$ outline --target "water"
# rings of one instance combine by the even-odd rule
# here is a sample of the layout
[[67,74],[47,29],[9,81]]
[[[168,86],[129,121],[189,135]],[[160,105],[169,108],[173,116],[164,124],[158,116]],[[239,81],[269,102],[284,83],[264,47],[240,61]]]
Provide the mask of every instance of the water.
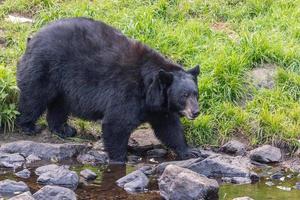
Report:
[[[78,173],[83,169],[89,168],[98,175],[97,179],[87,185],[81,184],[78,187],[75,191],[79,200],[89,199],[93,200],[100,199],[109,200],[113,199],[140,200],[154,200],[161,199],[158,190],[157,182],[155,179],[151,179],[149,187],[147,192],[136,194],[129,194],[115,184],[116,180],[135,170],[135,166],[131,165],[122,166],[118,165],[100,166],[95,167],[87,165],[72,164],[71,170],[77,171]],[[276,185],[270,187],[264,183],[269,180],[262,178],[261,181],[255,184],[240,185],[226,184],[221,185],[219,193],[220,200],[231,200],[237,197],[248,196],[256,200],[300,200],[300,190],[293,189],[290,191],[286,191],[276,188],[276,186],[283,186],[290,187],[294,186],[296,182],[300,182],[300,178],[295,175],[291,178],[287,179],[283,182],[279,180],[277,181],[273,181]],[[29,186],[32,193],[33,193],[40,189],[42,186],[36,183],[37,178],[34,174],[35,167],[29,168],[33,175],[28,179],[22,179],[15,176],[11,171],[3,169],[0,170],[0,180],[9,179],[24,181]]]

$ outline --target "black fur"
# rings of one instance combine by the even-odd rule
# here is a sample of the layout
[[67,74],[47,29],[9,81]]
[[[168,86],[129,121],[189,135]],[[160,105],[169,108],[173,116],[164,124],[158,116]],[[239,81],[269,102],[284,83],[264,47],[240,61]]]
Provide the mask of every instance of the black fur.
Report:
[[[76,130],[67,125],[68,116],[71,115],[90,120],[102,119],[103,137],[105,147],[111,159],[118,161],[125,161],[128,141],[130,133],[142,123],[149,122],[160,140],[169,147],[176,151],[181,158],[188,157],[193,154],[189,150],[185,141],[179,117],[186,104],[188,96],[195,101],[198,95],[197,84],[198,67],[188,73],[180,66],[171,62],[152,49],[134,40],[128,38],[115,29],[101,22],[83,18],[73,18],[60,20],[52,23],[42,29],[28,40],[27,48],[25,53],[18,63],[17,80],[20,91],[19,107],[20,115],[17,122],[24,131],[31,134],[37,131],[35,123],[47,108],[47,118],[49,129],[63,137],[76,135]],[[193,112],[194,117],[198,112],[198,106],[194,103]]]

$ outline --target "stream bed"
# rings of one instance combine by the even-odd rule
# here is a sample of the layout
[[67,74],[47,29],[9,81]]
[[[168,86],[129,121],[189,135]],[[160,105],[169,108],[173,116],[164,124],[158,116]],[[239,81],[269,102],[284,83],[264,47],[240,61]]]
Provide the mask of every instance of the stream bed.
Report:
[[[157,177],[150,178],[150,183],[147,192],[132,194],[126,192],[115,184],[115,181],[136,169],[136,165],[126,164],[128,165],[115,165],[95,166],[76,164],[72,163],[70,169],[75,171],[79,174],[80,171],[84,169],[90,169],[98,175],[97,179],[87,184],[81,182],[75,192],[79,200],[90,199],[122,199],[145,200],[161,199],[158,190],[157,181]],[[300,191],[292,188],[295,184],[295,183],[300,181],[300,176],[297,174],[286,173],[292,177],[288,178],[285,178],[285,181],[275,180],[271,181],[276,185],[270,186],[266,184],[268,178],[262,178],[258,183],[254,184],[234,185],[236,184],[221,184],[219,191],[219,200],[230,200],[237,197],[247,196],[257,200],[300,200]],[[35,167],[32,166],[28,168],[31,172],[31,177],[27,179],[23,179],[16,176],[14,174],[11,170],[5,169],[0,169],[0,180],[11,179],[25,182],[29,187],[32,193],[33,193],[43,187],[36,182],[37,177],[34,173]],[[291,189],[291,191],[285,191],[286,187]],[[277,188],[278,186],[283,188]]]

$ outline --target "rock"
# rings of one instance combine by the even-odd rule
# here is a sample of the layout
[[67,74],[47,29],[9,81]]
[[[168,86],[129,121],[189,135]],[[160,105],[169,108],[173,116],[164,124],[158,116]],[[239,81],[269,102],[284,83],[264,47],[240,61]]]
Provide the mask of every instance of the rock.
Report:
[[142,172],[146,175],[152,175],[154,171],[154,167],[152,166],[147,165],[143,166],[137,170],[143,171]]
[[23,165],[25,161],[24,157],[17,153],[15,153],[9,154],[11,153],[6,153],[0,152],[0,167],[14,168],[15,169],[21,167]]
[[87,180],[92,180],[96,179],[97,175],[97,174],[92,171],[88,169],[84,169],[86,170],[82,170],[80,173],[81,176]]
[[247,176],[246,178],[244,177],[224,177],[223,176],[222,181],[226,183],[241,184],[250,184],[251,182],[251,178],[250,180]]
[[147,186],[149,182],[149,180],[145,174],[141,171],[139,170],[137,170],[117,180],[116,182],[118,186],[123,188],[128,192],[139,192],[144,191]]
[[269,187],[276,185],[273,183],[274,182],[268,181],[264,183],[269,186],[271,186]]
[[291,191],[291,188],[290,187],[280,186],[276,186],[277,188],[285,191]]
[[33,23],[33,20],[25,17],[10,15],[8,15],[8,18],[7,16],[6,21],[11,22],[16,24],[19,23]]
[[236,140],[232,140],[228,142],[221,147],[220,150],[222,152],[233,155],[245,155],[246,151],[246,145]]
[[107,153],[102,151],[96,150],[91,150],[87,152],[88,153],[78,155],[77,159],[78,161],[79,162],[83,164],[97,165],[102,164],[107,164],[109,160]]
[[99,140],[93,144],[93,149],[98,150],[104,151],[105,147],[104,149],[104,145],[102,141],[100,140]]
[[290,169],[291,171],[296,173],[300,173],[300,158],[296,158],[298,157],[294,158],[293,158],[282,163],[282,165],[286,168]]
[[284,176],[283,172],[279,171],[277,172],[276,172],[273,174],[272,174],[270,178],[273,179],[278,179],[276,180],[283,178],[281,177],[285,177]]
[[255,200],[249,197],[238,197],[233,199],[234,200]]
[[295,186],[294,187],[295,189],[300,190],[300,182],[296,182]]
[[21,194],[20,194],[9,199],[10,200],[35,200],[31,193],[28,191],[29,192],[25,192]]
[[260,88],[272,89],[275,85],[275,80],[274,80],[276,73],[277,69],[277,66],[273,64],[267,64],[265,63],[255,68],[249,73],[249,77],[250,77],[255,87]]
[[131,156],[127,156],[127,161],[130,163],[136,163],[142,160],[143,159],[139,156],[133,155],[129,155]]
[[150,129],[138,129],[132,133],[128,144],[128,150],[131,151],[138,153],[139,155],[144,153],[149,150],[156,148],[161,148],[162,146],[162,145],[158,139],[155,136],[152,130]]
[[31,141],[17,141],[15,142],[7,143],[1,146],[0,148],[0,152],[11,153],[18,153],[23,155],[26,157],[30,156],[31,154],[37,156],[41,159],[46,160],[50,160],[54,158],[60,161],[72,158],[87,149],[87,146],[84,144],[67,143],[61,144],[39,143]]
[[219,186],[216,180],[210,179],[202,175],[196,173],[190,170],[186,169],[173,165],[168,165],[159,179],[158,182],[160,194],[163,198],[167,200],[196,199],[209,199],[211,200],[218,199],[218,192]]
[[79,182],[79,178],[75,171],[71,171],[63,167],[60,167],[60,168],[50,171],[43,173],[38,177],[37,181],[39,184],[46,185],[55,185],[69,188],[74,189],[76,189]]
[[7,180],[0,181],[0,197],[8,197],[8,198],[21,193],[29,191],[29,189],[27,185],[23,182],[21,181],[17,182],[12,180],[6,179]]
[[167,153],[168,152],[164,149],[155,149],[147,151],[147,156],[153,158],[159,158],[164,157]]
[[63,165],[64,166],[59,166],[55,164],[50,164],[48,165],[47,165],[36,168],[35,173],[35,174],[39,176],[40,175],[47,172],[51,171],[55,171],[59,169],[60,168],[61,168],[69,169],[69,166]]
[[23,169],[23,170],[16,173],[14,174],[17,176],[21,178],[22,178],[26,179],[30,177],[31,173],[28,169]]
[[238,156],[234,157],[225,155],[216,155],[214,156],[210,156],[205,159],[200,158],[192,159],[181,161],[177,161],[167,162],[159,164],[156,168],[156,172],[160,174],[164,169],[167,165],[171,164],[192,170],[193,171],[211,178],[230,177],[230,178],[234,177],[237,181],[237,177],[248,178],[252,183],[258,181],[259,178],[257,174],[251,171],[252,167],[249,159],[245,157]]
[[296,156],[300,157],[300,148],[295,152],[295,156]]
[[39,158],[39,157],[32,154],[30,154],[30,155],[26,157],[26,163],[29,163],[27,164],[34,162],[42,160]]
[[48,185],[46,186],[45,186],[36,192],[33,196],[36,200],[76,200],[76,194],[71,190],[67,188],[56,186],[52,186]]
[[268,145],[264,145],[260,147],[255,149],[250,152],[250,156],[251,160],[258,161],[256,162],[269,163],[273,163],[278,162],[280,161],[282,156],[279,148]]

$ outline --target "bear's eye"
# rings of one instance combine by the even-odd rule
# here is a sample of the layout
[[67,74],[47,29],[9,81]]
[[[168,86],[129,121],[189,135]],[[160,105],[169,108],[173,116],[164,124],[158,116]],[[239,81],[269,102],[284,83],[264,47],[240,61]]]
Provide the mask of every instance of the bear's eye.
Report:
[[185,94],[184,92],[182,96],[186,98],[188,97],[188,93],[186,91]]

